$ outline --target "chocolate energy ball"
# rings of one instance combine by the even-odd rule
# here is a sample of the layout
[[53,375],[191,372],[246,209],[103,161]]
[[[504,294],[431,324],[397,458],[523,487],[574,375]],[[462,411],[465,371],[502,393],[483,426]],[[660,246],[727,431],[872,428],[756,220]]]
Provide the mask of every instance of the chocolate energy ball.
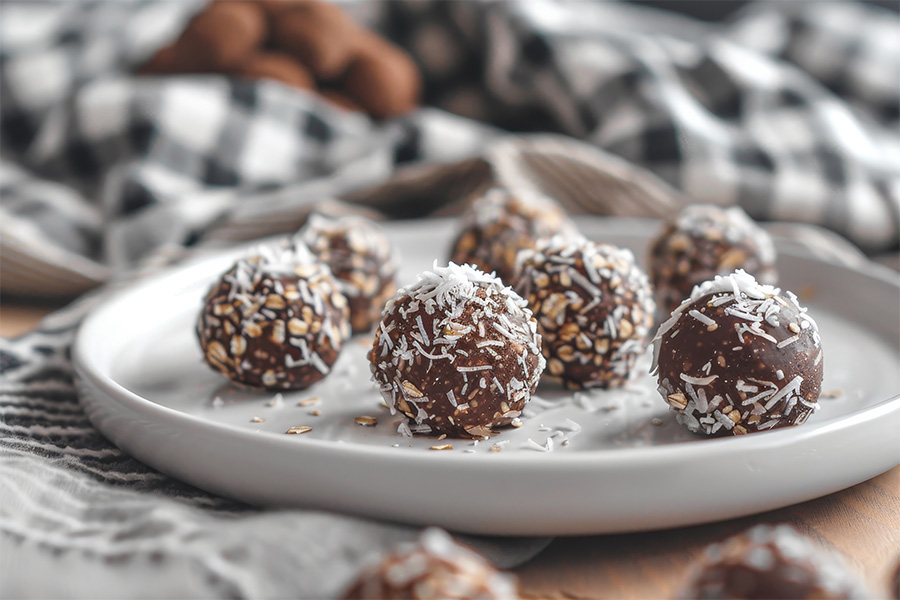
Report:
[[316,86],[315,82],[308,70],[291,56],[284,53],[272,51],[255,51],[249,55],[232,71],[235,75],[251,79],[272,79],[300,89],[309,90],[314,90]]
[[256,254],[240,260],[210,288],[196,326],[196,332],[207,364],[236,383],[252,388],[289,389],[305,388],[326,376],[337,357],[344,341],[349,335],[349,312],[346,300],[327,266],[317,261],[304,245],[265,246],[258,248]]
[[471,264],[487,272],[493,272],[507,284],[512,284],[517,255],[520,250],[533,248],[539,239],[557,235],[572,236],[579,235],[576,227],[559,205],[549,198],[532,192],[515,192],[502,188],[493,188],[472,203],[462,216],[462,228],[451,250],[451,261],[460,264]]
[[358,44],[356,55],[352,58],[342,79],[344,90],[355,102],[364,107],[366,112],[375,119],[383,119],[403,115],[415,109],[418,104],[422,88],[422,77],[416,63],[408,53],[382,37],[366,31],[361,31],[354,36],[354,41]]
[[774,285],[777,280],[775,248],[770,236],[753,221],[742,209],[735,207],[724,209],[710,205],[694,205],[685,208],[674,221],[667,223],[650,247],[650,276],[656,292],[657,305],[668,313],[688,297],[694,286],[712,279],[715,275],[726,275],[740,268],[753,275],[762,283]]
[[536,388],[545,364],[540,352],[540,341],[535,322],[523,299],[493,276],[467,265],[461,266],[451,263],[446,267],[437,267],[418,275],[418,281],[400,290],[387,304],[375,333],[374,346],[369,356],[373,377],[392,413],[399,410],[413,421],[412,433],[443,433],[454,437],[481,438],[491,435],[495,428],[508,424],[518,416]]
[[681,598],[698,599],[763,599],[780,598],[803,599],[844,599],[869,597],[868,592],[836,557],[817,549],[811,541],[786,524],[774,525],[762,524],[735,536],[720,544],[710,546],[682,593]]
[[547,378],[560,381],[570,388],[613,387],[622,385],[629,379],[636,359],[645,349],[645,343],[652,325],[655,306],[649,281],[637,265],[631,252],[611,245],[597,243],[581,238],[569,239],[555,237],[540,244],[536,250],[522,252],[515,288],[526,300],[534,313],[543,341],[542,352],[547,361]]
[[343,597],[346,600],[377,600],[400,599],[431,600],[513,600],[519,598],[515,576],[498,571],[482,557],[471,550],[457,543],[443,530],[431,528],[423,533],[417,543],[410,543],[402,545],[372,566],[365,568]]
[[255,49],[260,47],[268,35],[269,26],[261,6],[249,1],[211,2],[190,21],[174,46],[174,52],[182,66],[187,72],[206,71],[226,71],[238,65]]
[[654,357],[660,393],[676,414],[677,420],[692,431],[708,435],[738,435],[801,424],[817,409],[823,373],[823,353],[817,325],[791,291],[782,295],[780,289],[760,284],[749,274],[739,270],[728,276],[720,276],[695,288],[690,298],[684,301],[660,327],[654,342]]
[[355,216],[331,218],[314,213],[297,235],[319,259],[328,265],[338,282],[340,291],[348,298],[353,333],[368,331],[377,323],[386,302],[396,291],[395,279],[397,268],[397,260],[385,233],[377,224],[367,218]]

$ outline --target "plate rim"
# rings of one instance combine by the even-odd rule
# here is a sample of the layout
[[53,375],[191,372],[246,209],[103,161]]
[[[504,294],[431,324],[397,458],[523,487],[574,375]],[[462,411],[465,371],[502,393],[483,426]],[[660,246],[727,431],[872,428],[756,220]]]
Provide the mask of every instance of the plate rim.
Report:
[[[106,398],[99,400],[91,394],[80,394],[87,404],[111,401],[151,418],[162,418],[174,423],[215,433],[224,431],[243,442],[254,443],[261,440],[283,446],[288,450],[300,443],[309,449],[343,458],[364,454],[376,457],[385,456],[406,461],[446,461],[466,463],[468,468],[494,468],[494,460],[509,467],[535,464],[535,453],[493,453],[491,461],[475,460],[463,453],[398,452],[395,448],[299,437],[262,431],[257,432],[226,423],[212,421],[159,404],[130,390],[86,359],[90,354],[87,347],[93,329],[99,327],[105,312],[139,291],[159,284],[169,278],[174,278],[214,260],[220,260],[273,237],[207,253],[147,277],[131,282],[100,301],[80,324],[72,348],[72,362],[76,375],[103,391]],[[677,456],[678,461],[689,460],[725,444],[735,452],[746,446],[750,448],[789,446],[806,442],[810,438],[830,434],[834,431],[852,429],[900,410],[900,393],[865,408],[817,422],[739,437],[707,438],[661,445],[583,450],[571,453],[543,453],[540,460],[575,466],[588,462],[599,470],[603,467],[666,462],[667,457]],[[893,287],[900,296],[900,276],[886,267],[870,261],[853,266],[822,260],[810,253],[793,248],[785,248],[778,253],[840,269],[851,269]],[[581,216],[595,224],[613,219],[639,226],[660,222],[655,219]],[[413,229],[420,223],[449,222],[453,219],[416,219],[394,223]],[[101,426],[94,425],[108,438]]]

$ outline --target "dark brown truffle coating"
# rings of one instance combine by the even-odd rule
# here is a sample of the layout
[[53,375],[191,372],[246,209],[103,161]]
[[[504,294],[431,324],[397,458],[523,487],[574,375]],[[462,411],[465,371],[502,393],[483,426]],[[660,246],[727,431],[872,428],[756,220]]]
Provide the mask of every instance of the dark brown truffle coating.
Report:
[[666,313],[670,312],[689,296],[694,286],[720,275],[727,275],[737,269],[743,269],[765,284],[775,284],[777,279],[774,245],[768,233],[755,224],[743,210],[737,207],[725,209],[709,205],[693,205],[685,208],[676,219],[666,224],[662,232],[654,239],[649,252],[650,276],[656,292],[657,305]]
[[311,90],[315,89],[315,83],[310,73],[292,57],[281,52],[265,51],[257,51],[252,53],[241,62],[232,72],[236,75],[252,79],[272,79],[300,89]]
[[404,544],[394,550],[377,563],[363,569],[359,576],[342,597],[346,600],[370,600],[409,599],[416,600],[447,599],[514,600],[519,598],[515,577],[498,571],[482,557],[471,550],[454,542],[452,538],[441,530],[433,528],[425,531],[416,544]]
[[782,296],[777,288],[759,285],[749,274],[739,271],[727,277],[720,277],[695,289],[692,299],[686,300],[661,327],[656,339],[658,376],[661,394],[677,413],[677,419],[691,430],[711,435],[737,435],[800,424],[816,409],[823,375],[822,348],[816,325],[790,292]]
[[314,214],[297,234],[317,257],[330,267],[342,292],[349,301],[351,326],[354,333],[369,331],[377,323],[386,302],[396,292],[397,259],[385,233],[376,223],[363,217],[355,216],[332,218]]
[[544,365],[534,319],[521,298],[496,278],[468,266],[451,265],[422,273],[415,284],[401,290],[388,303],[376,332],[370,359],[373,376],[391,410],[399,410],[413,421],[412,433],[443,433],[454,437],[479,438],[491,435],[496,427],[506,425],[519,416],[524,405],[536,388]]
[[744,599],[748,600],[780,598],[803,599],[834,599],[865,598],[870,596],[839,560],[819,549],[792,527],[786,524],[774,525],[763,524],[730,538],[724,542],[708,548],[702,561],[691,577],[680,597],[690,599]]
[[293,55],[319,79],[330,80],[340,76],[346,70],[359,48],[358,37],[363,33],[347,13],[339,6],[333,3],[312,0],[299,2],[279,3],[268,2],[262,5],[269,11],[272,27],[272,43]]
[[138,68],[138,73],[143,74],[164,74],[179,73],[183,71],[183,67],[180,62],[176,53],[174,43],[162,47],[146,62]]
[[631,252],[611,245],[594,243],[583,238],[569,239],[555,237],[520,255],[521,264],[515,286],[534,313],[543,341],[542,352],[548,362],[545,378],[561,381],[570,388],[613,387],[622,385],[629,379],[638,356],[644,352],[655,309],[650,286],[646,276],[636,265]]
[[213,2],[193,18],[175,44],[174,51],[184,72],[211,71],[226,71],[237,66],[255,49],[261,46],[268,34],[268,25],[261,7],[251,1]]
[[252,388],[285,389],[305,388],[326,376],[338,356],[344,340],[349,336],[348,310],[347,303],[327,267],[316,262],[305,246],[261,248],[259,255],[240,260],[213,285],[207,295],[196,326],[196,332],[206,363],[236,383]]
[[457,264],[471,264],[487,272],[494,272],[507,286],[513,283],[517,255],[520,250],[533,248],[538,240],[556,235],[578,236],[577,228],[557,203],[549,198],[532,192],[514,191],[503,188],[493,188],[480,197],[475,199],[463,215],[461,230],[452,247],[450,260]]
[[356,54],[350,62],[342,81],[345,92],[371,116],[377,119],[396,117],[412,111],[418,104],[422,86],[422,77],[414,60],[402,49],[385,39],[368,31],[360,30],[355,39],[357,43]]
[[339,90],[331,89],[327,89],[320,91],[319,95],[333,105],[344,110],[352,112],[365,112],[362,106],[345,93]]

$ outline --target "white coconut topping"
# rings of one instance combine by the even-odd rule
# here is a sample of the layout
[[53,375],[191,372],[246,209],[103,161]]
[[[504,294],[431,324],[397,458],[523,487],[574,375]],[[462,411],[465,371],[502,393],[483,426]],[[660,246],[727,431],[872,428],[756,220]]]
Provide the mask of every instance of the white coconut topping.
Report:
[[[538,311],[536,315],[551,362],[555,366],[554,377],[579,379],[578,383],[589,387],[603,381],[604,385],[627,378],[637,357],[645,348],[644,341],[650,332],[655,305],[649,280],[636,263],[630,250],[581,238],[575,239],[556,236],[539,242],[534,249],[520,252],[520,290]],[[598,369],[587,374],[577,366],[593,362]]]
[[[233,366],[234,378],[240,381],[258,378],[263,386],[271,388],[289,386],[291,370],[310,366],[324,375],[330,368],[318,353],[327,338],[332,349],[339,349],[349,333],[349,324],[341,311],[331,303],[343,298],[338,293],[339,287],[327,266],[318,262],[306,246],[298,241],[285,239],[275,243],[263,244],[252,249],[221,277],[209,294],[223,293],[217,297],[211,294],[197,324],[202,342],[219,336],[223,327],[229,356],[217,351],[216,360],[228,359]],[[270,337],[276,345],[299,347],[302,355],[298,360],[286,352],[279,359],[282,369],[270,369],[255,362],[264,359],[247,347],[263,333],[263,326],[270,329]],[[311,320],[301,321],[299,308],[306,310],[307,305],[313,311],[312,318],[320,320],[314,333],[311,329]],[[214,314],[226,317],[228,322],[224,323]]]
[[776,255],[775,248],[770,235],[764,230],[739,207],[731,207],[724,210],[716,206],[708,205],[690,205],[682,210],[676,221],[676,227],[680,230],[695,236],[701,236],[712,230],[720,231],[726,240],[734,245],[746,239],[752,240],[757,247],[761,262],[766,265],[774,262]]
[[416,300],[423,301],[434,300],[440,308],[447,310],[459,307],[460,300],[469,300],[474,298],[479,287],[489,287],[500,293],[506,292],[507,299],[511,300],[521,306],[525,304],[508,288],[504,288],[500,280],[470,265],[457,265],[451,262],[447,267],[439,267],[435,259],[432,269],[419,274],[417,282],[403,288],[396,293],[393,300],[408,296]]
[[293,274],[298,266],[308,266],[317,264],[317,259],[302,242],[294,240],[282,240],[276,243],[262,244],[250,251],[248,258],[238,264],[252,262],[256,268],[268,274],[279,276]]
[[[727,276],[717,276],[712,280],[703,283],[694,287],[689,298],[685,299],[671,314],[670,318],[661,324],[653,342],[654,349],[653,356],[654,373],[658,364],[659,350],[663,336],[672,329],[694,302],[706,296],[715,296],[711,302],[720,304],[730,302],[734,305],[733,312],[738,316],[749,315],[754,325],[765,317],[754,314],[767,298],[777,297],[780,301],[780,289],[772,286],[758,283],[753,276],[740,269]],[[803,314],[807,311],[796,302],[796,297],[788,291],[787,296],[797,310]],[[768,335],[760,329],[747,325],[745,331],[764,336]],[[721,298],[727,298],[727,302],[719,302]],[[771,303],[765,307],[768,312]],[[726,307],[727,311],[733,307]]]
[[715,325],[716,323],[713,319],[697,310],[693,310],[689,311],[690,316],[691,316],[707,326]]
[[[384,280],[393,277],[397,270],[398,258],[385,233],[379,225],[370,219],[356,215],[333,217],[312,213],[304,226],[294,238],[315,251],[324,255],[333,269],[353,269],[359,256],[365,256],[377,267],[379,276]],[[342,292],[348,296],[359,296],[362,292],[359,286],[347,280],[339,280]],[[350,252],[332,253],[330,248],[334,238],[343,239]]]
[[[401,399],[403,411],[421,424],[432,421],[435,402],[446,403],[454,410],[448,419],[451,427],[463,429],[472,436],[488,435],[492,426],[491,422],[475,425],[465,416],[471,402],[498,402],[498,412],[507,417],[520,414],[522,406],[536,385],[545,364],[540,352],[540,337],[525,301],[497,278],[469,266],[451,263],[446,267],[437,267],[420,274],[416,282],[400,290],[386,305],[376,333],[371,365],[372,373],[386,403],[393,409]],[[451,362],[460,379],[443,387],[422,376],[417,365],[424,364],[424,373],[428,374],[441,358]]]
[[696,386],[704,386],[709,384],[716,380],[720,376],[716,374],[705,377],[694,377],[683,373],[679,375],[683,381]]
[[[671,317],[662,324],[653,342],[653,373],[659,372],[659,355],[664,336],[671,331],[679,332],[683,319],[695,319],[704,324],[711,317],[696,310],[698,303],[711,306],[736,320],[733,330],[739,345],[731,347],[731,352],[742,352],[749,348],[756,349],[760,343],[750,336],[755,336],[783,351],[804,340],[818,350],[815,359],[821,360],[820,340],[814,321],[806,316],[806,308],[800,306],[796,296],[788,291],[783,296],[778,288],[760,284],[750,275],[740,270],[728,276],[719,276],[694,288],[689,298],[673,311]],[[681,413],[679,421],[693,430],[703,429],[708,435],[723,427],[741,433],[746,432],[745,418],[758,429],[767,429],[778,425],[786,418],[790,423],[799,422],[794,408],[800,405],[816,410],[818,405],[799,395],[804,379],[799,374],[788,382],[782,369],[773,370],[770,377],[757,373],[761,379],[746,376],[737,379],[732,394],[737,398],[737,404],[726,394],[728,404],[722,404],[721,394],[716,402],[707,402],[707,396],[723,391],[720,384],[707,389],[722,373],[732,375],[729,354],[724,352],[699,368],[704,377],[680,372],[676,381],[665,378],[660,383],[660,392],[669,404]],[[789,323],[778,317],[786,307],[797,314],[797,323]],[[769,420],[761,422],[760,417],[768,414]],[[810,323],[806,330],[799,323]]]

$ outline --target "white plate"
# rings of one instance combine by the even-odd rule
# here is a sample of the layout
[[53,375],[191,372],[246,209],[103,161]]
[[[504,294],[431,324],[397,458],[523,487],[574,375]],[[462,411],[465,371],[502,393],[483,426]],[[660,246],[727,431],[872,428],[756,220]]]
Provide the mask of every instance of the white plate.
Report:
[[[822,409],[800,427],[727,439],[698,439],[674,423],[645,368],[626,390],[570,393],[550,385],[541,386],[522,428],[505,431],[489,442],[403,438],[396,430],[400,419],[379,406],[380,397],[371,384],[365,355],[369,337],[349,341],[330,377],[308,390],[276,396],[237,390],[203,364],[192,325],[207,286],[232,263],[234,252],[201,260],[138,285],[110,299],[84,322],[75,345],[75,364],[89,418],[115,444],[155,469],[212,492],[263,506],[313,507],[482,534],[543,535],[609,533],[679,526],[741,516],[811,499],[856,484],[900,464],[900,325],[897,318],[900,293],[896,275],[876,267],[852,269],[822,262],[794,251],[780,253],[781,284],[801,294],[820,326],[825,352],[825,391],[840,390],[836,397],[821,399]],[[410,281],[436,257],[444,259],[455,225],[451,220],[392,224],[387,227],[403,258],[400,282]],[[580,219],[581,227],[589,236],[635,249],[639,256],[657,225],[651,221]],[[354,424],[354,416],[377,416],[378,426],[367,428]],[[307,435],[284,435],[295,424],[314,427]],[[554,452],[533,449],[554,435]],[[320,397],[319,406],[298,406],[298,400]],[[454,450],[430,451],[429,445],[451,443]],[[493,442],[507,442],[501,453],[488,451]]]

